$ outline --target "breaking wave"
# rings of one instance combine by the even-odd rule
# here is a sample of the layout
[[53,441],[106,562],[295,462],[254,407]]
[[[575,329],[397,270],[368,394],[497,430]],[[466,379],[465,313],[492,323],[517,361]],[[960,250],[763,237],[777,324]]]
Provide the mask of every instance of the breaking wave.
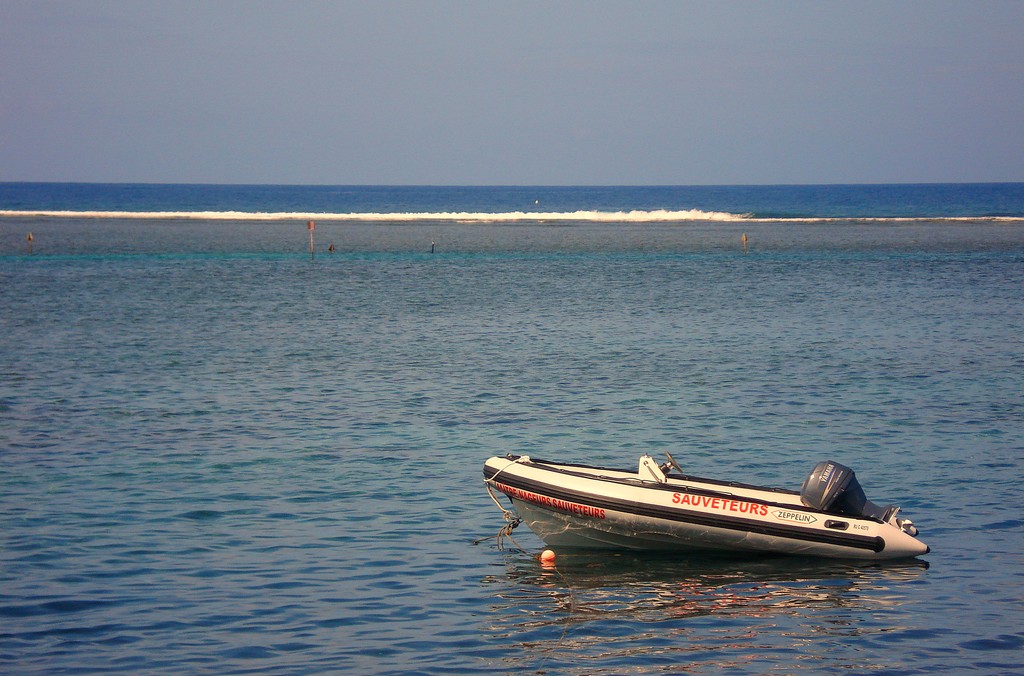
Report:
[[817,223],[862,222],[895,223],[924,222],[1024,222],[1023,216],[876,216],[762,216],[751,213],[740,214],[693,209],[689,210],[647,210],[613,211],[582,210],[567,212],[539,212],[517,211],[496,213],[486,212],[377,212],[351,213],[303,212],[189,211],[83,211],[61,210],[0,210],[0,218],[69,218],[102,219],[278,221],[301,220],[348,222],[391,222],[532,223],[648,223],[713,222],[781,223],[788,222]]
[[749,215],[697,210],[672,211],[668,210],[641,210],[608,212],[584,210],[569,212],[534,212],[518,211],[498,213],[480,212],[377,212],[355,213],[206,211],[164,211],[142,212],[116,211],[68,211],[46,210],[24,211],[0,210],[0,217],[102,218],[232,220],[299,220],[404,222],[427,221],[488,222],[668,222],[691,221],[734,221],[747,219]]

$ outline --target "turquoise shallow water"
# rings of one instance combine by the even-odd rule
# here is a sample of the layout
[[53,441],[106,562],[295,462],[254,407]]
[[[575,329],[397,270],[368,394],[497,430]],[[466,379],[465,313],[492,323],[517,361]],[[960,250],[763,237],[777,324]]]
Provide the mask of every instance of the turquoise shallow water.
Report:
[[[0,292],[0,452],[0,669],[13,673],[136,671],[155,673],[465,672],[657,673],[664,671],[783,673],[829,670],[930,673],[937,670],[1019,672],[1024,668],[1022,469],[1024,445],[1024,229],[999,223],[590,225],[342,224],[317,228],[319,253],[311,260],[303,223],[10,219],[1,221]],[[851,465],[873,501],[901,503],[934,551],[922,560],[880,566],[789,559],[724,559],[598,554],[561,555],[554,570],[538,565],[539,541],[521,528],[505,550],[488,539],[504,522],[481,485],[482,460],[505,452],[630,468],[640,453],[668,450],[694,474],[796,488],[817,460],[832,459]],[[25,231],[36,233],[36,254],[19,251]],[[746,257],[738,244],[742,231],[751,237]]]

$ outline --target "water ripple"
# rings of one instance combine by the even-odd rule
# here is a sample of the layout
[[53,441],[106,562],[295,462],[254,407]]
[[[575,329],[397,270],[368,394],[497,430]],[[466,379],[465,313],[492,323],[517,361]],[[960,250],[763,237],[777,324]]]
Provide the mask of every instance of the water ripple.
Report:
[[[1020,312],[1021,232],[978,223],[979,247],[961,246],[969,230],[937,232],[942,244],[921,248],[921,228],[792,226],[751,230],[759,253],[744,258],[733,251],[738,232],[697,226],[630,230],[444,226],[465,250],[432,257],[410,252],[421,227],[353,227],[352,237],[378,238],[378,248],[310,262],[307,255],[66,255],[0,260],[3,376],[0,380],[0,669],[6,672],[463,673],[856,672],[1021,671],[1021,521],[1012,509],[1024,501],[1019,475],[1024,451],[1024,316]],[[579,554],[544,569],[532,555],[541,545],[530,533],[515,533],[527,553],[472,542],[496,533],[504,522],[481,486],[481,460],[506,452],[634,468],[637,454],[666,450],[693,472],[798,489],[805,472],[827,456],[854,467],[871,500],[900,503],[933,549],[928,562],[881,566],[782,560]],[[83,241],[111,228],[62,225]],[[114,230],[140,237],[127,222]]]

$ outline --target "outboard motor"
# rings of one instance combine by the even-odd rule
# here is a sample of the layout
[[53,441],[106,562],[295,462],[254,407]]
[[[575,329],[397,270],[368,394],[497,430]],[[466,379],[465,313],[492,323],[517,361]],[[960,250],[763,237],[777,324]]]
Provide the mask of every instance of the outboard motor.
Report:
[[884,523],[888,521],[899,509],[893,506],[882,508],[867,499],[852,469],[833,461],[819,462],[803,483],[800,494],[802,503],[806,506],[822,511],[851,516],[872,518]]

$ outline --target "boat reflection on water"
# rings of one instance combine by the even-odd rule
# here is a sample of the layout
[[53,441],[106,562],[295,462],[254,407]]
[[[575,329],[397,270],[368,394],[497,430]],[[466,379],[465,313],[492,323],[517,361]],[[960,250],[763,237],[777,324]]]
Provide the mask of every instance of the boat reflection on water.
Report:
[[688,559],[670,556],[613,552],[559,552],[555,566],[545,566],[529,555],[508,553],[507,576],[488,576],[483,583],[496,587],[493,617],[503,620],[487,629],[505,636],[553,669],[562,658],[568,662],[617,655],[622,667],[642,671],[642,666],[682,665],[757,668],[758,661],[779,650],[809,652],[807,659],[816,666],[865,668],[866,663],[843,662],[843,651],[815,655],[824,641],[841,643],[907,627],[903,609],[913,583],[928,570],[928,562],[915,559],[886,562],[845,562],[787,557],[751,559],[723,558]]

